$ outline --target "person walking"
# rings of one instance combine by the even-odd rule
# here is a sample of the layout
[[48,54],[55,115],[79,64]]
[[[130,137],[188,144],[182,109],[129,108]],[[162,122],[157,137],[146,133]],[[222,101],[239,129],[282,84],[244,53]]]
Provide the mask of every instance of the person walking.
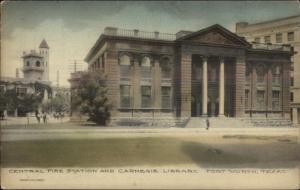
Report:
[[36,109],[35,115],[37,119],[38,123],[40,123],[40,114]]
[[208,118],[206,118],[206,130],[208,130],[210,126],[210,123]]
[[43,120],[44,124],[47,123],[47,113],[45,112],[43,112]]

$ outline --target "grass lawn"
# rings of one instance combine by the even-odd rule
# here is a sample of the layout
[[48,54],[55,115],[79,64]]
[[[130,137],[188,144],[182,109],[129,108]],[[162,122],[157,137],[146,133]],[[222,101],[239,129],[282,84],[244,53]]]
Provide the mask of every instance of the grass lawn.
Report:
[[227,167],[231,166],[238,167],[295,167],[300,158],[299,155],[299,148],[295,138],[289,137],[282,139],[283,138],[260,139],[225,137],[218,139],[199,138],[167,137],[146,137],[142,138],[117,138],[95,139],[44,140],[20,141],[12,141],[2,142],[2,152],[1,157],[2,167],[109,167],[132,166],[140,166],[144,165],[155,166],[185,164],[196,164],[202,167]]

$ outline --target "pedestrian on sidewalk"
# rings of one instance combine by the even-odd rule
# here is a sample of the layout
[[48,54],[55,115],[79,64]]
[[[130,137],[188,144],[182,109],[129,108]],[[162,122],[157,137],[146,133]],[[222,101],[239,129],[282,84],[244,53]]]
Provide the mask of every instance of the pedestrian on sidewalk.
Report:
[[43,120],[44,124],[47,123],[47,113],[45,112],[43,112]]
[[208,118],[206,118],[206,130],[208,130],[210,126],[210,123]]
[[40,114],[36,109],[35,115],[37,119],[38,123],[40,123]]

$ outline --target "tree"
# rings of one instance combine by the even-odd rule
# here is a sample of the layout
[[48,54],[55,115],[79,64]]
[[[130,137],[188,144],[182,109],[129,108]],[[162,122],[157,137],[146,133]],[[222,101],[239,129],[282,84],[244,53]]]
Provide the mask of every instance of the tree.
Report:
[[69,111],[70,107],[69,103],[66,97],[59,93],[57,94],[56,95],[56,96],[52,98],[50,102],[50,107],[52,108],[52,112],[53,111],[60,113]]
[[75,91],[76,94],[74,98],[77,102],[73,103],[78,105],[81,112],[86,114],[89,116],[89,120],[101,125],[106,125],[110,117],[110,113],[111,105],[107,97],[107,93],[106,82],[104,74],[100,71],[94,71],[92,72],[84,72],[81,77],[78,83],[78,86]]

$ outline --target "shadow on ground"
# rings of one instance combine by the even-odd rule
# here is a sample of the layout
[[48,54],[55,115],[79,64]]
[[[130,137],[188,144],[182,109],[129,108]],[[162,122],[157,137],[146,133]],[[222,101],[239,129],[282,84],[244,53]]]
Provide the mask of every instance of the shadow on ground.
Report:
[[224,143],[213,143],[200,139],[192,140],[188,138],[148,137],[139,138],[118,138],[96,139],[76,139],[13,141],[2,142],[1,163],[2,167],[111,167],[134,166],[174,166],[180,164],[195,164],[204,167],[255,167],[264,168],[268,167],[272,168],[291,167],[295,167],[299,159],[299,147],[297,143],[283,142],[277,142],[253,144],[240,140],[235,143],[228,143],[226,139],[215,139],[224,141]]

